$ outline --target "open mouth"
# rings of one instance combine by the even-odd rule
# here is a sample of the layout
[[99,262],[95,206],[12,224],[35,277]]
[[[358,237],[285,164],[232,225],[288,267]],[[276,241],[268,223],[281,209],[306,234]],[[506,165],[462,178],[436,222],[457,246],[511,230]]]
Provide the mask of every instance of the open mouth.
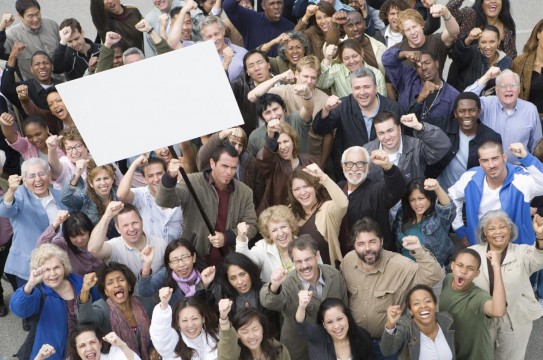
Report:
[[247,284],[244,284],[237,287],[237,288],[240,293],[244,293],[248,291],[248,287]]
[[292,62],[296,62],[300,60],[301,56],[297,54],[296,55],[292,55],[291,58]]
[[125,298],[125,294],[124,290],[119,289],[119,290],[114,291],[114,297],[119,300],[123,300]]
[[430,317],[430,311],[426,311],[428,310],[424,311],[423,311],[419,313],[419,314],[422,319],[426,319]]
[[312,267],[308,267],[304,268],[300,271],[302,275],[302,276],[306,277],[306,278],[311,276],[312,272]]
[[462,277],[458,277],[456,280],[456,284],[458,288],[460,288],[464,285],[465,281],[466,280]]
[[86,354],[85,355],[85,359],[89,360],[93,360],[97,358],[96,354],[97,353],[93,351],[93,352]]

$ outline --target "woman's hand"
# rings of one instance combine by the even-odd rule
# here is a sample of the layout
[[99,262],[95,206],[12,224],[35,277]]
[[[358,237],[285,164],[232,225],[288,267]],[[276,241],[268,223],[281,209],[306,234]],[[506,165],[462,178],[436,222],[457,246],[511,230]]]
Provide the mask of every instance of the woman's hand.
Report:
[[428,191],[435,191],[441,188],[441,187],[439,183],[436,179],[429,178],[424,180],[424,189]]
[[242,222],[237,225],[237,235],[236,240],[240,241],[241,242],[247,242],[248,240],[247,234],[249,227],[246,222]]
[[160,306],[162,310],[165,310],[168,306],[168,305],[173,293],[173,289],[169,287],[164,287],[159,290],[159,292]]
[[25,285],[24,287],[24,291],[26,294],[30,294],[35,286],[42,282],[44,274],[45,274],[46,270],[47,270],[45,266],[42,266],[34,270],[31,270],[29,279]]
[[75,174],[74,178],[77,177],[77,179],[81,176],[86,169],[88,164],[89,160],[83,159],[79,159],[78,161],[77,159],[75,166],[76,164]]
[[390,330],[394,329],[398,320],[399,320],[402,314],[400,305],[392,305],[388,307],[387,312],[387,317],[386,328]]
[[43,360],[48,358],[54,354],[56,353],[54,347],[48,344],[43,344],[39,351],[34,359],[35,360]]
[[206,268],[201,272],[201,278],[204,288],[207,290],[212,281],[213,281],[216,274],[216,270],[215,266],[211,266]]
[[226,320],[228,319],[228,315],[231,310],[232,304],[233,306],[233,301],[229,299],[221,299],[218,304],[219,314],[221,320]]
[[543,239],[543,217],[542,217],[536,213],[533,218],[533,222],[532,223],[536,238],[539,239]]
[[83,280],[82,287],[80,292],[79,299],[81,303],[87,303],[89,299],[90,295],[90,289],[97,283],[98,279],[95,272],[91,272],[84,275]]
[[58,211],[57,212],[56,217],[52,224],[52,225],[56,232],[57,231],[61,224],[67,220],[70,216],[69,212],[65,210],[60,210]]
[[313,163],[314,164],[310,164],[303,169],[303,171],[313,176],[319,178],[317,179],[322,180],[324,179],[326,175],[320,168],[317,164]]

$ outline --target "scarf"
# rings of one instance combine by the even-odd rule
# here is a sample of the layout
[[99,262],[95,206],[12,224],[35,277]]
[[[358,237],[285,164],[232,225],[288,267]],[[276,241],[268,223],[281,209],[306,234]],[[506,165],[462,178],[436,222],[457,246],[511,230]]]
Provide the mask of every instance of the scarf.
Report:
[[196,286],[201,280],[200,272],[196,269],[193,269],[188,278],[182,278],[172,271],[172,277],[177,283],[182,292],[185,294],[185,297],[189,297],[194,295],[196,291]]
[[132,350],[144,360],[149,360],[148,348],[151,342],[149,330],[150,326],[150,320],[145,310],[139,300],[132,296],[129,297],[132,310],[137,326],[136,331],[134,331],[118,306],[117,307],[109,297],[106,301],[110,312],[110,320],[111,328],[128,346]]

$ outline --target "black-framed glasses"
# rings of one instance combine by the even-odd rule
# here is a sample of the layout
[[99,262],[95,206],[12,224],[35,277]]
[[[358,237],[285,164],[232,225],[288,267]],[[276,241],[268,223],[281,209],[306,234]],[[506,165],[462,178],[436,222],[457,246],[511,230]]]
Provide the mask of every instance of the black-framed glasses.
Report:
[[356,165],[357,168],[363,168],[367,166],[368,164],[368,162],[364,161],[360,161],[354,162],[350,161],[346,161],[342,164],[347,168],[350,169],[354,166]]
[[169,260],[169,263],[173,265],[177,265],[179,262],[188,263],[189,263],[192,258],[192,255],[184,255],[179,258],[174,258]]

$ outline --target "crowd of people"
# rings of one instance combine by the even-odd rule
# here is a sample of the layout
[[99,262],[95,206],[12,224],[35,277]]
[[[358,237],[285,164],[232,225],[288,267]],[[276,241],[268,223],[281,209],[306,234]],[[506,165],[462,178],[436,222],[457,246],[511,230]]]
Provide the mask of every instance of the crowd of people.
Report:
[[[211,359],[232,360],[489,359],[524,360],[534,321],[543,315],[543,18],[535,26],[521,54],[517,54],[516,27],[509,0],[475,0],[473,6],[463,6],[463,0],[449,0],[446,5],[432,0],[281,0],[152,0],[153,9],[146,15],[119,0],[90,0],[90,14],[98,36],[88,40],[75,14],[59,24],[42,15],[38,0],[16,0],[14,11],[0,18],[0,57],[3,69],[0,81],[0,270],[15,291],[7,305],[0,283],[0,317],[17,314],[28,334],[16,355],[19,359]],[[245,123],[98,167],[55,85],[102,72],[209,40],[213,41]],[[448,73],[444,74],[446,58],[453,60]]]

